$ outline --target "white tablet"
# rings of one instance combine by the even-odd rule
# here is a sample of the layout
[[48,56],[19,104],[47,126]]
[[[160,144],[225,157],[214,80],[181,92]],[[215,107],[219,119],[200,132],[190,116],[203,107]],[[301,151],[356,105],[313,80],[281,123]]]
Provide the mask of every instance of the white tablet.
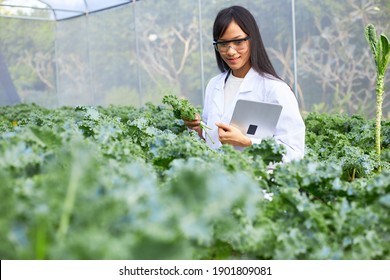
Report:
[[262,139],[268,137],[272,137],[273,135],[281,113],[282,107],[280,104],[276,104],[254,101],[245,100],[239,99],[236,104],[235,107],[230,124],[240,129],[243,134],[251,138],[257,138]]

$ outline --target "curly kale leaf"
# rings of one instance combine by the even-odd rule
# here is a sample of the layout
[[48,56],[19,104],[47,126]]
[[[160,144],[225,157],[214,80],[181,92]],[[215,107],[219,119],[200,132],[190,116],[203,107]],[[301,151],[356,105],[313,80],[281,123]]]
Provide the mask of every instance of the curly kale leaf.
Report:
[[[198,111],[188,100],[184,99],[179,99],[177,96],[173,95],[167,95],[163,97],[162,101],[163,103],[171,106],[172,107],[175,118],[177,118],[185,120],[194,120],[196,119],[196,115]],[[201,121],[200,126],[203,131],[205,131],[206,135],[210,140],[213,144],[214,142],[206,130],[211,130],[211,128],[207,126],[202,122]]]
[[185,99],[179,99],[177,96],[173,95],[167,95],[163,97],[162,101],[163,103],[171,106],[172,107],[175,118],[179,118],[187,120],[194,120],[196,117],[196,113],[198,113],[197,109],[187,100]]

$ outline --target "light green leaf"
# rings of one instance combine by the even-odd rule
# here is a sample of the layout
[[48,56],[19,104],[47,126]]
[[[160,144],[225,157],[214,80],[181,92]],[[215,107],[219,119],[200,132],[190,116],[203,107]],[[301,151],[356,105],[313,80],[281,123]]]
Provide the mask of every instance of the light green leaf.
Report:
[[377,45],[378,43],[376,35],[376,30],[374,26],[375,25],[369,24],[366,26],[365,35],[365,36],[368,42],[374,57],[376,63],[378,61],[376,60],[378,51],[377,50],[378,46]]
[[380,37],[381,44],[382,50],[381,64],[382,68],[382,73],[384,74],[386,70],[388,64],[390,60],[390,46],[389,39],[383,34],[381,34]]

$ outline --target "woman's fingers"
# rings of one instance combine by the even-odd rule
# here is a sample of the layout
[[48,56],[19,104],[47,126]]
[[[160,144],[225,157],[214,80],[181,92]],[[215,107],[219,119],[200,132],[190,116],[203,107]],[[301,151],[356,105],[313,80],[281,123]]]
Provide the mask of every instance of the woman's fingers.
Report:
[[222,123],[218,122],[214,124],[220,129],[224,131],[230,131],[231,129],[230,130],[230,125],[229,125]]
[[196,114],[195,119],[193,120],[184,120],[183,118],[184,123],[188,128],[193,129],[200,126],[200,118],[199,114]]
[[230,145],[245,147],[251,145],[251,141],[247,136],[243,135],[239,129],[233,126],[221,123],[216,123],[217,128],[218,126],[219,141],[223,144],[232,144]]

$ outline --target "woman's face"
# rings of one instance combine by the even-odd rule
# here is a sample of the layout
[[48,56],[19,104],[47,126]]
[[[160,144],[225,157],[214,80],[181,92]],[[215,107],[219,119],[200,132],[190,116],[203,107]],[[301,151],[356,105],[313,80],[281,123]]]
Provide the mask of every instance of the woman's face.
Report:
[[[250,40],[244,40],[246,41],[227,43],[228,49],[224,51],[220,50],[219,52],[222,58],[232,70],[233,75],[237,77],[244,78],[247,73],[251,68],[250,57]],[[233,40],[242,39],[246,38],[248,35],[241,29],[237,23],[233,20],[229,25],[226,30],[224,34],[218,39],[218,42]]]

